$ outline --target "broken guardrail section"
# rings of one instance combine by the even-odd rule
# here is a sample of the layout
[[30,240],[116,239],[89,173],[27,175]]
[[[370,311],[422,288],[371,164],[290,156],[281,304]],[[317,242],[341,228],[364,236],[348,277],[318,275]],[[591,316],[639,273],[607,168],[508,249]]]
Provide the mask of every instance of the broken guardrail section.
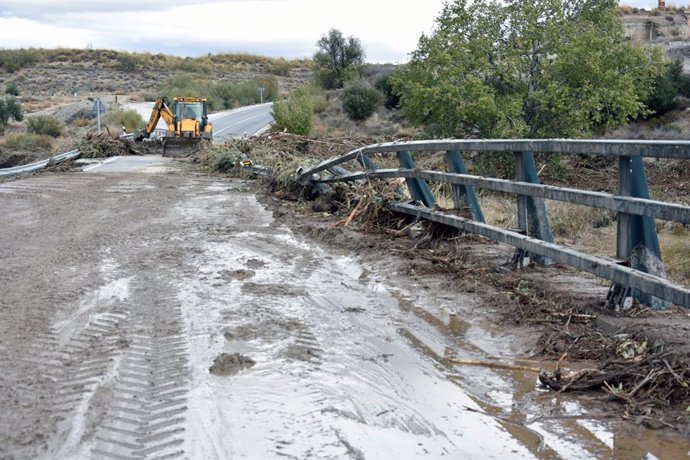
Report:
[[[690,141],[592,140],[545,139],[509,140],[436,140],[386,143],[369,145],[322,162],[309,169],[299,168],[295,176],[298,183],[322,189],[328,183],[378,179],[404,178],[413,202],[392,203],[391,208],[397,212],[444,224],[514,246],[516,250],[513,260],[518,268],[533,260],[544,264],[563,263],[612,281],[607,297],[607,303],[611,308],[629,307],[634,299],[657,308],[667,308],[671,302],[690,309],[690,288],[669,282],[666,278],[654,218],[690,225],[690,206],[651,200],[644,169],[643,158],[667,158],[690,160]],[[617,213],[617,240],[614,258],[593,256],[555,244],[544,201],[546,199],[610,210]],[[593,155],[617,158],[618,162],[618,190],[616,194],[540,184],[534,158],[534,153],[577,155]],[[506,229],[486,224],[474,187],[517,195],[517,229]],[[515,155],[517,167],[515,181],[468,174],[463,159],[463,152],[480,152],[487,155],[493,152],[508,152]],[[454,208],[467,210],[470,218],[447,214],[433,208],[436,201],[428,182],[445,182],[452,185]],[[448,171],[418,170],[411,154],[422,155],[446,151]],[[395,169],[379,169],[370,157],[375,154],[396,154],[401,168]],[[350,172],[341,165],[354,162],[362,168],[362,172]]]

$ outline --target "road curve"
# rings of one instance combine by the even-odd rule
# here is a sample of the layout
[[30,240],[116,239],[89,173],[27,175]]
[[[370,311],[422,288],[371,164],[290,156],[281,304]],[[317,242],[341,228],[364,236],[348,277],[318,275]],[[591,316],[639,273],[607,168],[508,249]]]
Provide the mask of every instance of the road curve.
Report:
[[221,141],[228,140],[233,137],[252,136],[267,128],[273,122],[273,118],[271,114],[272,108],[272,103],[266,103],[257,105],[249,106],[234,110],[215,113],[208,116],[214,125],[214,141]]

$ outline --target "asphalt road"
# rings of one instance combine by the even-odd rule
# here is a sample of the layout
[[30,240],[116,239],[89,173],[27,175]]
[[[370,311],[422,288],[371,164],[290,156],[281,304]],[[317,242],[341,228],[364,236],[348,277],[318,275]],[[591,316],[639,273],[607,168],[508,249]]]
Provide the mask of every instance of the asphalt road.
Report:
[[272,107],[272,102],[263,104],[245,107],[230,111],[211,114],[208,118],[214,123],[214,140],[223,141],[233,137],[252,136],[268,128],[273,121],[271,113]]

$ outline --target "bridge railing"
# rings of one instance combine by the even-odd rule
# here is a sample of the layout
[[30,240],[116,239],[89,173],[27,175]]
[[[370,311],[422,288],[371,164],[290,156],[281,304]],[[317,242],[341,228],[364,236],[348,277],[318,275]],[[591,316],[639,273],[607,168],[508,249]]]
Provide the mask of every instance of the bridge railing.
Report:
[[[322,162],[311,168],[298,170],[296,179],[299,183],[324,188],[324,184],[376,178],[405,178],[413,202],[391,203],[393,211],[441,223],[517,247],[514,259],[516,266],[522,266],[534,260],[547,264],[553,262],[569,265],[612,281],[607,298],[610,307],[629,306],[633,298],[658,308],[664,308],[671,302],[690,308],[690,289],[666,280],[654,219],[690,224],[690,206],[651,200],[644,170],[643,158],[690,159],[690,141],[572,140],[549,139],[545,140],[446,140],[399,142],[370,145]],[[610,210],[617,213],[617,239],[615,259],[590,255],[554,243],[544,199]],[[534,158],[534,153],[577,155],[595,155],[616,158],[618,162],[618,194],[540,184]],[[486,224],[474,187],[517,195],[517,229],[506,229]],[[508,152],[516,156],[517,170],[515,181],[467,174],[462,152]],[[435,208],[436,198],[427,182],[445,182],[452,185],[454,208],[468,210],[469,218],[445,213]],[[413,151],[419,155],[445,151],[447,171],[419,170],[412,156]],[[379,154],[396,154],[400,169],[379,169],[371,157]],[[340,165],[352,162],[359,163],[362,172],[349,172]]]

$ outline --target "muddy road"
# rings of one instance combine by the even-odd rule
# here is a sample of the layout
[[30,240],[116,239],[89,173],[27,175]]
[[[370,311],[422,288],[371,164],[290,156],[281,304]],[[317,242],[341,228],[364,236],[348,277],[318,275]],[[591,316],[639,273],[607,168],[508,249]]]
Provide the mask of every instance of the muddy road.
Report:
[[367,263],[341,250],[320,246],[275,220],[241,181],[220,180],[190,172],[184,165],[161,159],[152,167],[131,167],[126,173],[109,165],[88,172],[43,174],[0,184],[0,445],[0,458],[292,458],[296,459],[489,458],[686,458],[690,442],[674,435],[647,432],[609,420],[604,409],[539,390],[535,373],[510,370],[450,367],[442,363],[445,356],[510,361],[529,354],[533,338],[523,331],[503,330],[491,324],[490,313],[499,305],[487,305],[479,295],[458,294],[441,279],[430,278],[425,285],[412,284],[405,276],[402,262],[386,255]]

